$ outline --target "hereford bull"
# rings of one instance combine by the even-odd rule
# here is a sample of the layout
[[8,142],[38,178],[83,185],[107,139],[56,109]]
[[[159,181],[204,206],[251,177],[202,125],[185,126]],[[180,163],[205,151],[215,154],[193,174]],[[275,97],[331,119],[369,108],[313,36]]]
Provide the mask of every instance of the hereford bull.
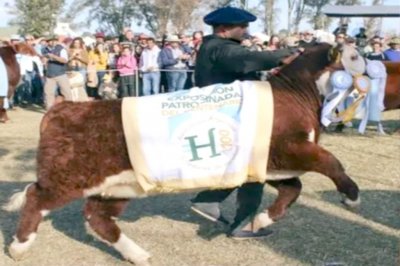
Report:
[[16,87],[20,80],[20,68],[18,63],[16,59],[16,55],[19,45],[15,46],[8,46],[0,47],[0,56],[4,62],[6,66],[8,79],[8,91],[6,97],[0,97],[0,123],[6,123],[9,119],[7,115],[6,109],[4,108],[4,104],[5,98],[11,99],[15,92]]
[[[112,246],[128,260],[138,265],[148,265],[150,255],[132,240],[123,234],[113,218],[119,216],[129,201],[126,192],[121,199],[115,193],[113,198],[107,198],[107,191],[129,191],[129,198],[147,196],[138,184],[128,154],[121,116],[121,100],[80,103],[65,102],[55,106],[44,116],[41,126],[41,133],[37,157],[37,181],[27,187],[24,191],[14,195],[6,207],[10,211],[22,208],[20,219],[15,238],[9,248],[10,255],[15,259],[20,259],[26,254],[34,241],[39,223],[50,211],[63,206],[72,201],[83,197],[88,198],[83,212],[87,223],[100,239]],[[256,216],[253,222],[262,228],[283,217],[287,209],[297,198],[301,190],[301,183],[298,176],[306,172],[312,171],[320,173],[330,178],[334,183],[338,191],[344,195],[343,203],[352,206],[359,204],[359,189],[346,173],[338,159],[328,151],[317,145],[320,133],[320,117],[321,102],[315,81],[320,72],[337,62],[338,48],[333,48],[327,44],[321,44],[304,53],[269,80],[273,89],[274,109],[273,129],[267,171],[276,178],[266,181],[278,190],[277,199],[270,207]]]
[[387,61],[383,62],[386,67],[387,73],[388,74],[387,79],[385,90],[385,95],[384,102],[385,110],[389,110],[398,109],[400,108],[400,62],[394,62]]

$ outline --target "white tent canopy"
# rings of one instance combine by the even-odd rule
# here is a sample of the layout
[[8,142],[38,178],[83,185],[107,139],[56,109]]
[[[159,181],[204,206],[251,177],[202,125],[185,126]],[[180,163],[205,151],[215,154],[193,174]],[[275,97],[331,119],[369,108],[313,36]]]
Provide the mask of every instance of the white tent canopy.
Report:
[[384,6],[380,5],[366,6],[355,5],[349,6],[327,5],[322,9],[323,13],[329,17],[400,17],[400,5],[394,6]]

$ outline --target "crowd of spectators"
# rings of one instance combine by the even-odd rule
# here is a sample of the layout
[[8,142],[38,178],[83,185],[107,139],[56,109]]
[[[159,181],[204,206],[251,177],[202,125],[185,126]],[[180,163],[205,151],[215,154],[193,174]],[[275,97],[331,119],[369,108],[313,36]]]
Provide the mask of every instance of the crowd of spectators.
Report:
[[[84,78],[86,91],[90,99],[97,99],[106,98],[102,87],[107,86],[112,87],[114,97],[124,97],[157,94],[161,92],[171,92],[190,88],[194,86],[193,73],[196,60],[196,54],[202,42],[203,32],[197,31],[190,35],[183,34],[166,36],[162,38],[157,38],[144,34],[135,34],[131,29],[126,29],[122,35],[117,37],[107,37],[101,32],[95,33],[93,37],[80,37],[72,38],[60,36],[36,37],[27,34],[23,39],[19,36],[11,36],[10,43],[24,42],[33,49],[29,55],[18,54],[17,58],[21,67],[21,83],[14,98],[14,104],[42,104],[46,101],[47,109],[52,105],[57,94],[61,94],[68,100],[72,97],[69,92],[68,72],[75,71],[81,73]],[[361,28],[359,33],[353,37],[346,35],[346,26],[334,31],[336,43],[346,43],[356,46],[362,55],[371,60],[400,61],[400,38],[396,37],[386,40],[379,36],[368,37],[365,33],[365,29]],[[263,33],[247,34],[241,44],[249,50],[265,51],[274,51],[283,48],[309,47],[315,45],[316,41],[313,30],[306,30],[297,34],[283,37],[276,35],[269,36]]]

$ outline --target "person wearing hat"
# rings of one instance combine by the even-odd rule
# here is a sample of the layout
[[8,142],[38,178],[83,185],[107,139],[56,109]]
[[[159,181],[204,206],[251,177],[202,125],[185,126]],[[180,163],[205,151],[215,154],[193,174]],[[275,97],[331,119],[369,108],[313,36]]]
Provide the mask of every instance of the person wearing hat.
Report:
[[390,40],[389,45],[391,47],[384,52],[389,61],[396,62],[400,62],[400,37],[394,37]]
[[368,38],[366,34],[366,29],[364,27],[360,27],[359,32],[359,33],[355,35],[356,41],[356,46],[359,47],[360,50],[363,51],[363,49],[367,46],[368,42]]
[[177,35],[171,35],[166,39],[167,45],[161,50],[160,55],[161,64],[163,68],[167,70],[166,75],[168,86],[168,91],[172,92],[180,90],[183,90],[187,77],[187,61],[191,56],[185,53],[180,44],[180,40]]
[[104,43],[105,41],[105,34],[102,32],[99,32],[95,33],[96,44],[97,43]]
[[67,51],[64,46],[59,43],[58,36],[52,35],[47,38],[48,42],[48,46],[43,52],[43,56],[47,59],[47,63],[46,80],[44,88],[45,105],[47,110],[52,107],[55,101],[57,87],[59,87],[61,93],[67,101],[72,101],[72,95],[69,80],[66,74],[68,61],[69,60]]
[[12,34],[14,35],[11,35],[10,39],[10,43],[13,45],[21,42],[22,40],[21,36],[17,34]]
[[[219,83],[230,83],[236,80],[253,80],[257,79],[257,71],[271,69],[278,66],[283,58],[291,54],[288,49],[283,49],[275,51],[250,51],[239,44],[247,30],[249,22],[253,22],[257,19],[254,15],[244,10],[232,7],[223,7],[212,12],[204,17],[204,22],[213,27],[213,34],[203,38],[203,42],[197,55],[195,69],[195,80],[196,86],[201,87]],[[261,228],[248,228],[256,214],[262,199],[263,191],[263,184],[255,183],[249,183],[239,187],[237,197],[238,207],[236,215],[230,229],[229,236],[236,238],[251,238],[269,235],[271,231]],[[197,213],[210,220],[227,223],[227,220],[222,216],[218,205],[227,198],[235,189],[222,189],[220,190],[204,191],[199,193],[192,201],[192,210]]]

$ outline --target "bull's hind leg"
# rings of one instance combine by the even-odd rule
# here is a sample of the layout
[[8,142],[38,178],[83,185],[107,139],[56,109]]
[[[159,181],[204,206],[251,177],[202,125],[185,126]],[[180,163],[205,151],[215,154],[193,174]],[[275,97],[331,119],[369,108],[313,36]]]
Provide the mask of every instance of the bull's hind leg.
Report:
[[133,241],[123,234],[114,219],[123,211],[128,202],[128,199],[106,199],[98,197],[92,197],[88,199],[84,211],[85,218],[90,227],[94,232],[94,236],[113,247],[121,253],[124,258],[138,265],[148,265],[150,256],[150,255]]
[[268,184],[272,186],[278,190],[278,195],[273,204],[266,210],[260,213],[255,217],[254,221],[256,228],[263,228],[270,225],[274,222],[282,218],[285,214],[290,205],[295,202],[300,194],[302,187],[301,181],[298,177],[294,177],[286,180],[267,181]]
[[28,186],[25,191],[20,193],[19,198],[12,198],[10,204],[5,208],[11,211],[20,207],[15,205],[23,205],[20,217],[16,235],[9,248],[9,252],[12,258],[16,260],[22,259],[33,243],[36,237],[38,226],[44,216],[48,215],[49,211],[65,204],[73,200],[72,198],[63,197],[55,193],[57,191],[50,191],[41,188],[38,183],[34,183]]

